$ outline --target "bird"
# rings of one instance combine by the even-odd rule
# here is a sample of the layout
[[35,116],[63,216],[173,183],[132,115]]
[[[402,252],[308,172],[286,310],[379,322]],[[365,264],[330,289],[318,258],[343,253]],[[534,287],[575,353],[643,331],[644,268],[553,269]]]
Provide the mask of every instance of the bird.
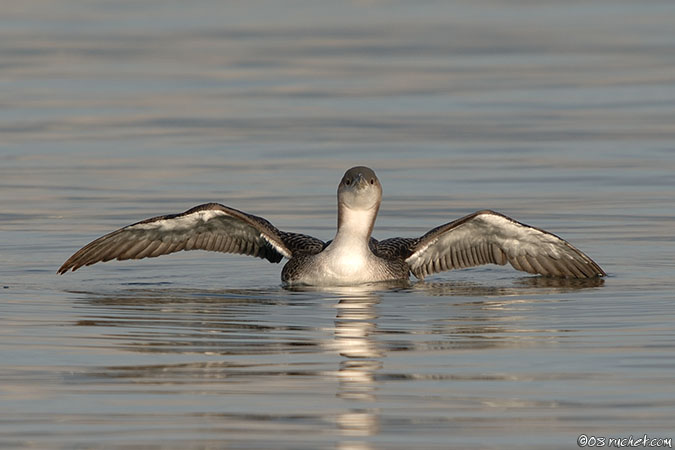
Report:
[[481,210],[436,227],[419,237],[399,237],[377,240],[371,236],[382,199],[382,186],[374,171],[366,166],[358,166],[347,169],[337,188],[337,231],[334,238],[327,242],[309,235],[279,230],[266,219],[217,203],[204,203],[181,213],[154,217],[120,228],[89,243],[75,253],[57,270],[58,275],[104,261],[150,258],[185,250],[201,250],[248,255],[279,263],[284,257],[288,260],[280,273],[283,285],[350,285],[410,279],[411,274],[421,281],[430,274],[488,264],[509,265],[518,270],[550,277],[585,279],[607,276],[605,271],[589,257],[565,240],[545,230],[524,224],[494,210]]

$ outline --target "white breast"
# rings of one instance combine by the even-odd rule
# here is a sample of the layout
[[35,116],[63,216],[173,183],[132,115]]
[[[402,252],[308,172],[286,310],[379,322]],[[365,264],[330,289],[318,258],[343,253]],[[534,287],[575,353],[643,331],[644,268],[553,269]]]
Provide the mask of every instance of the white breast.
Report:
[[368,249],[364,247],[361,241],[346,239],[340,239],[336,238],[322,253],[318,255],[313,265],[316,278],[322,283],[340,284],[345,283],[349,284],[369,281],[372,276],[368,271],[369,261],[372,255]]

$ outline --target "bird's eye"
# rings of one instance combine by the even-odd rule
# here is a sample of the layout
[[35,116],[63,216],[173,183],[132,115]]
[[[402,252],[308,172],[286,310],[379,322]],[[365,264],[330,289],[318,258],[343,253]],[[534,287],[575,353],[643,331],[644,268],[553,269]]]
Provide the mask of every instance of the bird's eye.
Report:
[[345,182],[346,185],[350,185],[351,184],[351,180],[350,179],[346,179]]
[[374,185],[374,179],[371,178],[370,180],[370,184],[373,185]]

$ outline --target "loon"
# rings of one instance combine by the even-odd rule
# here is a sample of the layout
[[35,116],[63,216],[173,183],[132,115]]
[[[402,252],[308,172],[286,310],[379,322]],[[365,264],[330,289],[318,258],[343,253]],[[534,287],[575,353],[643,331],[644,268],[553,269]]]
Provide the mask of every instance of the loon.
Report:
[[326,242],[307,235],[279,230],[265,219],[216,203],[205,203],[181,213],[150,218],[116,230],[91,242],[72,255],[58,270],[60,274],[99,262],[154,257],[184,250],[202,250],[250,255],[276,263],[288,258],[280,276],[285,285],[351,285],[384,281],[409,280],[410,274],[421,280],[427,275],[447,270],[471,267],[490,263],[504,265],[508,262],[517,270],[546,276],[581,279],[606,276],[605,272],[589,257],[563,239],[544,230],[527,225],[492,210],[481,210],[435,228],[418,238],[396,237],[378,241],[371,236],[382,197],[382,187],[374,171],[368,167],[358,166],[346,171],[339,184],[337,192],[338,214],[337,232],[333,240]]

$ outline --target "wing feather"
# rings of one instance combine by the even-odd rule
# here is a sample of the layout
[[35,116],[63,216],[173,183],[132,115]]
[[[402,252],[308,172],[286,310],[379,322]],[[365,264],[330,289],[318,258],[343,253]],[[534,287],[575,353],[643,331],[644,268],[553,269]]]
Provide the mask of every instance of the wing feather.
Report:
[[294,255],[305,254],[316,254],[322,251],[326,246],[326,242],[308,235],[290,232],[280,231],[280,237],[284,244]]
[[385,259],[407,259],[412,253],[411,249],[416,245],[419,239],[415,238],[406,238],[396,237],[378,241],[372,238],[371,237],[370,246],[371,250],[378,256]]
[[[607,275],[593,260],[560,237],[540,229],[523,224],[494,211],[484,210],[472,214],[434,229],[418,239],[407,239],[397,251],[408,263],[413,274],[419,279],[436,272],[491,263],[503,265],[508,262],[516,269],[530,273],[551,276],[577,278],[589,278]],[[390,241],[389,245],[395,242],[401,243],[404,238],[394,238],[383,242]]]

